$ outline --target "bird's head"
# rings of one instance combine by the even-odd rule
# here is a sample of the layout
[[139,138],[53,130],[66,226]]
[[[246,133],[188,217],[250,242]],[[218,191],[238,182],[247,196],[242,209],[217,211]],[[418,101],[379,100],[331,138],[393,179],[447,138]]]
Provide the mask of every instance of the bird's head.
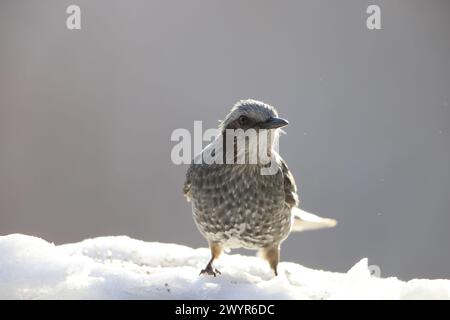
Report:
[[261,129],[277,129],[285,126],[289,123],[286,119],[279,118],[276,109],[272,106],[257,100],[247,99],[249,100],[242,100],[236,103],[220,125],[221,130],[230,129],[243,129],[241,130],[254,129],[256,130]]
[[[272,106],[259,101],[248,99],[250,100],[242,100],[236,103],[220,125],[221,134],[224,151],[229,159],[233,153],[234,163],[238,163],[261,164],[266,165],[271,163],[272,155],[277,154],[278,148],[278,140],[280,129],[288,124],[286,120],[279,118],[276,109]],[[231,149],[229,143],[234,143]]]

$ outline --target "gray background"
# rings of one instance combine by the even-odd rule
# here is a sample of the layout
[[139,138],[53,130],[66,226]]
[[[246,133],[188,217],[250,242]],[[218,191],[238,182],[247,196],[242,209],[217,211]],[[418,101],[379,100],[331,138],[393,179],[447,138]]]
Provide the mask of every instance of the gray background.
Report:
[[[303,208],[338,219],[339,226],[332,230],[294,234],[283,245],[282,260],[301,262],[304,266],[344,272],[362,257],[369,257],[369,263],[379,265],[383,276],[450,278],[449,228],[450,224],[450,3],[446,1],[198,1],[7,1],[0,1],[0,234],[21,233],[35,235],[56,243],[75,242],[87,237],[122,234],[148,241],[173,242],[197,247],[207,245],[193,224],[190,209],[181,192],[186,166],[172,165],[170,135],[175,128],[192,128],[194,120],[204,120],[204,128],[214,127],[237,100],[251,97],[273,104],[291,123],[279,146],[298,183]],[[66,7],[74,2],[82,8],[82,31],[70,31],[65,28]],[[366,6],[379,3],[382,8],[382,31],[369,31],[365,26]]]

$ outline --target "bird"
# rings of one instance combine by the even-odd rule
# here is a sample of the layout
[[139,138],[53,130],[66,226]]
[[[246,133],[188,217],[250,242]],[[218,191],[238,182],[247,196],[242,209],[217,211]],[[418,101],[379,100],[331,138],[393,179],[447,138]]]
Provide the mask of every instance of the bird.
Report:
[[[238,248],[257,250],[259,256],[267,261],[275,276],[279,275],[277,268],[280,258],[280,245],[292,232],[334,227],[337,223],[335,219],[324,218],[300,209],[297,188],[294,178],[286,163],[277,151],[279,135],[284,127],[288,125],[288,121],[279,117],[276,108],[264,102],[252,99],[239,100],[220,123],[218,136],[194,158],[186,172],[186,178],[183,188],[184,195],[191,204],[194,221],[198,229],[208,242],[211,253],[211,257],[205,268],[199,274],[215,276],[222,273],[213,266],[213,262],[226,250]],[[250,162],[249,142],[239,145],[236,138],[236,131],[246,134],[250,132],[269,132],[265,145],[257,138],[255,144],[266,151],[272,162],[270,164],[257,157],[256,162]],[[275,168],[271,174],[261,174],[264,168],[268,169],[272,164]],[[210,162],[200,161],[207,156],[223,161]],[[245,161],[238,162],[238,155],[245,155]]]

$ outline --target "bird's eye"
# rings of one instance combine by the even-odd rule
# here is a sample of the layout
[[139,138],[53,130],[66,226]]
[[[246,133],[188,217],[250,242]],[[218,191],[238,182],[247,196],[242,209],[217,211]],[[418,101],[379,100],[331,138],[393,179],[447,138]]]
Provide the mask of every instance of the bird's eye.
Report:
[[248,118],[245,116],[240,116],[239,119],[239,123],[242,125],[244,125],[248,123]]

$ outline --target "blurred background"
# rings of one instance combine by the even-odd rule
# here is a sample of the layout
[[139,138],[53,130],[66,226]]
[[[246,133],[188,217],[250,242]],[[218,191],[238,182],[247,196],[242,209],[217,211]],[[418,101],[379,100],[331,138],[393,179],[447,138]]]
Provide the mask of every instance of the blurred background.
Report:
[[[382,276],[397,276],[405,280],[415,277],[450,279],[450,1],[359,1],[259,1],[214,1],[196,0],[120,1],[54,0],[36,1],[0,0],[0,234],[21,233],[37,236],[58,244],[107,235],[125,235],[147,241],[171,242],[202,248],[207,245],[193,223],[190,206],[181,193],[186,166],[171,163],[171,132],[177,128],[193,129],[193,120],[203,120],[204,128],[215,127],[238,99],[255,98],[274,105],[290,123],[281,139],[280,150],[297,180],[302,208],[339,220],[336,229],[290,235],[282,247],[282,260],[297,262],[309,267],[334,271],[346,271],[361,258],[368,257],[369,263],[380,266]],[[369,4],[380,5],[382,30],[368,30],[366,9]],[[66,9],[71,3],[81,6],[81,30],[68,30]]]

